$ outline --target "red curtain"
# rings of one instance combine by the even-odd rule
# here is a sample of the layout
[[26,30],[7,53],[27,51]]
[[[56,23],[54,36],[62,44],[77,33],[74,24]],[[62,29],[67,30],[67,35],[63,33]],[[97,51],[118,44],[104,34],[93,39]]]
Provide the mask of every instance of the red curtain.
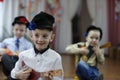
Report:
[[[108,30],[109,34],[108,32],[109,38],[109,40],[113,46],[117,46],[120,42],[120,11],[116,11],[116,6],[117,6],[116,2],[120,2],[120,0],[107,0],[108,6]],[[120,5],[119,3],[118,5]]]

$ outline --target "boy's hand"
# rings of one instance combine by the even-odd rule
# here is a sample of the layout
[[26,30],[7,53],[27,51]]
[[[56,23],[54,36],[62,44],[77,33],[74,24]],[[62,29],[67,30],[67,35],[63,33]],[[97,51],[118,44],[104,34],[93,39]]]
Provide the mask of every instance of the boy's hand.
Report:
[[80,53],[84,55],[87,55],[89,52],[88,48],[84,47],[80,48]]
[[22,80],[27,80],[30,75],[30,71],[28,70],[23,69],[21,70],[20,71],[16,73],[16,78]]
[[5,49],[0,48],[0,55],[3,55],[7,53]]
[[100,54],[100,50],[99,46],[95,46],[94,48],[93,46],[93,49],[96,55],[99,55]]
[[0,61],[1,63],[2,56],[7,53],[5,49],[0,48]]
[[16,52],[11,55],[18,56],[19,54],[19,52]]

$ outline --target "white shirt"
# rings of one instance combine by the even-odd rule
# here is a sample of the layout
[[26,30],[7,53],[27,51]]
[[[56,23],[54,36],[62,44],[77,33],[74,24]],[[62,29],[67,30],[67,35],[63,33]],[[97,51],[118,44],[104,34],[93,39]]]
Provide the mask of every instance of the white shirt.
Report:
[[[16,71],[17,72],[23,68],[22,62],[23,62],[29,67],[38,72],[46,72],[52,70],[62,69],[63,72],[63,69],[62,64],[61,57],[58,53],[51,49],[50,48],[47,50],[42,54],[38,54],[36,55],[34,51],[34,48],[27,50],[20,53],[19,58],[19,59],[16,64],[14,69],[12,70],[11,74],[12,78],[15,78]],[[53,77],[53,80],[63,80],[63,76],[59,77]],[[44,80],[41,78],[37,79],[40,80]]]

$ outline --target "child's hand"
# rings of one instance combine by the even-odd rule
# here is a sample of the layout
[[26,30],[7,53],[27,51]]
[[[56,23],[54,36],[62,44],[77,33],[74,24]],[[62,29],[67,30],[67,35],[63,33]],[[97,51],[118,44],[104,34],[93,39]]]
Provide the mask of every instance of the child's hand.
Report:
[[11,55],[18,56],[20,52],[15,52]]
[[7,53],[5,49],[0,48],[0,55],[3,55]]
[[25,80],[28,79],[29,75],[30,77],[30,71],[28,70],[23,69],[21,70],[20,71],[16,73],[16,78],[21,80]]
[[95,46],[94,48],[93,46],[93,49],[96,55],[99,55],[100,54],[100,50],[99,46]]
[[88,48],[84,47],[80,48],[80,53],[84,55],[87,55],[89,52]]

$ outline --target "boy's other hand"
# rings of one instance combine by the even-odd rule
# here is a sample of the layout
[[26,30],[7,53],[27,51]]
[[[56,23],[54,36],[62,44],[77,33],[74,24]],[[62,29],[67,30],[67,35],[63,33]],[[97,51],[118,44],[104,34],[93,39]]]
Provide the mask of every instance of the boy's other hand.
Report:
[[80,47],[80,53],[84,55],[86,55],[90,52],[89,51],[86,47],[82,47],[81,49]]
[[30,71],[25,69],[24,69],[20,70],[20,71],[16,73],[16,78],[21,80],[25,80],[28,79],[29,75],[30,77]]

